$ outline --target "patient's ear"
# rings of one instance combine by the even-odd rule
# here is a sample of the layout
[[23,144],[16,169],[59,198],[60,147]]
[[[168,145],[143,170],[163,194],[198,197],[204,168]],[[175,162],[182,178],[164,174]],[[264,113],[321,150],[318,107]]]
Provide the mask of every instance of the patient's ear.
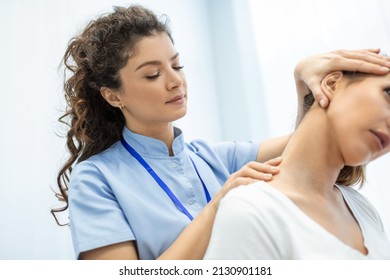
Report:
[[343,73],[340,71],[336,71],[329,74],[322,80],[321,84],[321,88],[324,94],[328,97],[330,101],[332,100],[333,96],[341,82],[343,77]]
[[114,107],[121,108],[121,100],[119,94],[120,93],[116,90],[111,89],[106,87],[101,87],[100,90],[100,92],[102,96],[110,105]]

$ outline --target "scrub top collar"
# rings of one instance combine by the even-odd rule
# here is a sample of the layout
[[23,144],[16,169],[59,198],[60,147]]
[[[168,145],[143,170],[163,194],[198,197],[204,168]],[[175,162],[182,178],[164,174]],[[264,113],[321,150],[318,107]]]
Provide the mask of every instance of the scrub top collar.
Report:
[[[126,127],[124,127],[123,136],[127,143],[131,145],[137,152],[143,156],[156,157],[169,157],[169,153],[168,149],[166,145],[163,141],[153,138],[138,134],[131,131]],[[182,132],[179,128],[174,127],[174,140],[172,146],[173,152],[175,156],[182,152],[184,149],[185,144],[184,143],[184,138]]]

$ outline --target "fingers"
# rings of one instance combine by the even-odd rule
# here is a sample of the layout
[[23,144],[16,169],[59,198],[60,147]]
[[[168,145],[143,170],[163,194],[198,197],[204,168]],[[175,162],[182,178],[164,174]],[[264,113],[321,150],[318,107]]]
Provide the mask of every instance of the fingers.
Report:
[[252,178],[248,178],[240,177],[238,178],[232,182],[231,181],[230,188],[228,189],[232,189],[239,186],[242,186],[258,182],[259,180],[254,179]]
[[378,54],[379,54],[381,49],[379,48],[368,48],[366,49],[361,49],[361,51],[365,51],[372,52]]
[[281,163],[282,159],[282,157],[279,157],[272,159],[265,162],[264,164],[272,165],[273,166],[277,166]]
[[219,198],[221,198],[226,195],[229,191],[237,187],[242,186],[243,186],[254,183],[259,182],[259,180],[253,178],[247,177],[236,177],[236,178],[229,180],[226,182],[220,192],[221,195],[223,195]]
[[231,190],[237,187],[246,185],[260,181],[255,179],[246,177],[234,177],[236,178],[229,177],[229,178],[225,183],[218,193],[212,198],[213,203],[217,203],[218,204],[221,199]]
[[340,63],[343,63],[343,70],[347,71],[358,72],[380,75],[387,74],[389,71],[390,63],[383,59],[366,57],[365,56],[366,60],[352,59],[346,59],[346,58]]
[[256,181],[268,181],[272,179],[273,175],[278,173],[278,170],[266,172],[267,173],[258,171],[257,170],[248,168],[244,171],[239,173],[237,177],[239,179],[247,178],[252,179]]
[[[373,49],[350,50],[338,50],[322,55],[315,56],[308,61],[316,62],[317,68],[314,68],[311,74],[301,78],[307,85],[322,108],[327,108],[331,97],[326,95],[321,89],[320,84],[323,78],[328,74],[334,71],[344,71],[359,72],[378,75],[388,74],[390,70],[390,57],[386,57],[380,54],[380,48],[371,48]],[[313,63],[310,64],[305,67],[312,67]]]
[[317,100],[322,108],[327,108],[329,104],[330,96],[327,96],[322,90],[320,84],[320,82],[316,83],[314,83],[308,87],[312,89],[311,90],[314,96],[315,100]]
[[272,179],[273,175],[279,173],[279,168],[275,165],[279,165],[281,161],[281,158],[277,158],[269,161],[273,165],[266,163],[261,163],[253,161],[254,162],[250,162],[241,168],[241,169],[234,173],[229,177],[229,181],[240,181],[244,179],[252,179],[256,181],[268,181]]
[[[255,162],[257,161],[252,161],[248,163],[238,171],[235,173],[238,174],[244,177],[251,177],[252,174],[254,178],[258,178],[259,175],[254,175],[256,173],[272,174],[276,174],[279,172],[279,168],[276,166],[280,164],[282,158],[276,158],[270,160],[265,163]],[[269,164],[270,161],[273,164]]]
[[390,64],[390,57],[386,57],[377,53],[377,49],[368,49],[366,50],[357,50],[351,51],[343,50],[339,50],[332,52],[335,56],[331,59],[330,63],[333,64],[333,68],[339,68],[339,70],[352,71],[367,73],[376,74],[386,74],[389,72]]
[[246,185],[260,181],[270,181],[275,174],[279,173],[278,165],[281,163],[282,159],[281,157],[277,157],[268,161],[264,163],[261,163],[253,161],[248,163],[235,173],[231,174],[219,193],[217,201],[223,197],[227,193],[232,189],[242,185]]
[[379,55],[380,49],[370,49],[350,50],[345,50],[341,49],[343,50],[336,50],[331,52],[331,54],[335,54],[346,58],[354,58],[362,60],[365,60],[371,58],[378,58],[382,59],[386,58],[382,55],[380,53]]

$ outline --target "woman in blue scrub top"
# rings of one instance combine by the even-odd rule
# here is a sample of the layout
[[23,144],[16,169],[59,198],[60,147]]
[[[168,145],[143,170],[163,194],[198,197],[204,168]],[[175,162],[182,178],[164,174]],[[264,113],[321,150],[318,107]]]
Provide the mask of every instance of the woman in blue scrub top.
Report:
[[[232,188],[260,180],[269,180],[278,172],[279,156],[287,142],[288,136],[262,142],[229,142],[213,144],[198,140],[186,144],[181,130],[171,124],[186,114],[187,106],[187,86],[179,55],[174,46],[170,32],[166,24],[158,19],[154,13],[140,6],[132,6],[128,8],[120,8],[89,23],[82,33],[71,40],[64,56],[64,64],[71,74],[65,83],[65,96],[69,107],[59,121],[68,123],[67,146],[71,155],[58,174],[59,195],[67,203],[63,209],[54,209],[54,213],[69,209],[69,220],[76,257],[82,259],[202,259],[208,244],[211,230],[220,199]],[[307,58],[297,65],[295,75],[298,84],[316,85],[329,71],[336,70],[343,64],[343,69],[351,68],[366,72],[383,73],[384,62],[375,50],[343,51]],[[326,96],[317,91],[321,104],[326,105]],[[301,90],[301,99],[307,93]]]

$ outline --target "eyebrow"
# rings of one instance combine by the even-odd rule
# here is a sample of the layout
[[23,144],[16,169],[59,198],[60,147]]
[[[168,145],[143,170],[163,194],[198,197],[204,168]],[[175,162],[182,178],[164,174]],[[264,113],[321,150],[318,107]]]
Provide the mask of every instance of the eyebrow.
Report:
[[[151,61],[147,61],[139,65],[135,70],[136,71],[145,66],[150,65],[160,65],[162,64],[161,61],[157,60],[153,60]],[[177,53],[173,56],[172,56],[170,60],[172,61],[176,59],[179,55],[179,53]]]

